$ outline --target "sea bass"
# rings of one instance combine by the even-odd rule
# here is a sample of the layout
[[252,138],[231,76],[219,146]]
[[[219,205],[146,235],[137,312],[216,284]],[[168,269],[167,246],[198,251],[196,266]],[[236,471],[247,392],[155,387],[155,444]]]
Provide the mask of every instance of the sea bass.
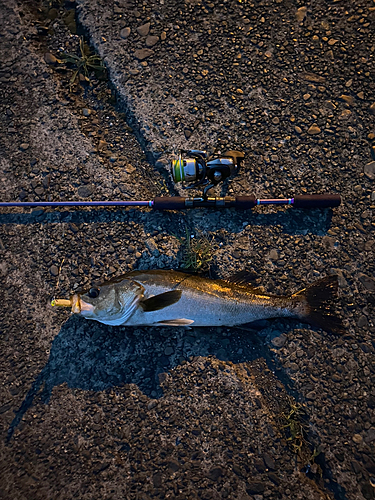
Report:
[[328,276],[300,291],[289,296],[275,296],[266,294],[248,283],[248,276],[246,272],[241,272],[228,279],[210,279],[186,273],[169,270],[149,270],[147,271],[134,271],[92,288],[86,294],[75,294],[69,300],[57,299],[52,304],[71,307],[72,312],[107,325],[152,326],[234,326],[264,319],[285,317],[296,318],[330,331],[343,332],[343,326],[332,310],[330,303],[337,295],[338,283],[338,276]]

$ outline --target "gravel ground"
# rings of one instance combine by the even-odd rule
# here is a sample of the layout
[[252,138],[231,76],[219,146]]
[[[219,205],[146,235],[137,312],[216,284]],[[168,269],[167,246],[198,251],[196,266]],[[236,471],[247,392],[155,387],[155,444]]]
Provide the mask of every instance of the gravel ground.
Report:
[[[244,169],[224,186],[222,192],[272,197],[325,192],[340,193],[344,201],[338,209],[305,211],[271,207],[242,212],[231,209],[157,213],[148,209],[106,210],[42,210],[0,209],[0,272],[2,277],[0,423],[0,497],[5,499],[100,498],[309,499],[375,499],[375,394],[374,385],[375,223],[374,32],[375,3],[369,1],[263,2],[154,2],[82,0],[62,3],[7,0],[0,5],[1,201],[146,199],[183,192],[173,187],[164,167],[171,151],[180,147],[239,149],[246,153]],[[247,268],[255,284],[274,294],[286,294],[328,274],[339,274],[340,294],[337,307],[347,332],[339,337],[294,321],[264,321],[245,328],[122,328],[94,324],[49,307],[52,296],[66,297],[73,290],[134,269],[179,268],[183,261],[182,238],[187,230],[198,237],[202,231],[212,243],[211,277],[225,277]],[[81,32],[105,61],[109,82],[98,75],[69,87],[73,70],[60,62],[63,52],[78,53]]]

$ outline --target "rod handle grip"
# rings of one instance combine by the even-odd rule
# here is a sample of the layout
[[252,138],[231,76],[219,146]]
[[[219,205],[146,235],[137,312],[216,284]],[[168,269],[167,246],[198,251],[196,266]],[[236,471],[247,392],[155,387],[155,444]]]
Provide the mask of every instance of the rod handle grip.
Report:
[[243,209],[244,210],[253,208],[256,204],[256,200],[255,195],[250,195],[252,196],[236,196],[234,206],[239,209]]
[[169,197],[165,196],[167,197],[155,197],[153,201],[153,208],[157,210],[179,210],[184,209],[186,208],[185,203],[186,198],[182,197],[175,196]]
[[341,204],[341,199],[340,195],[336,194],[316,194],[314,195],[298,195],[294,197],[293,206],[297,208],[320,208],[337,207]]

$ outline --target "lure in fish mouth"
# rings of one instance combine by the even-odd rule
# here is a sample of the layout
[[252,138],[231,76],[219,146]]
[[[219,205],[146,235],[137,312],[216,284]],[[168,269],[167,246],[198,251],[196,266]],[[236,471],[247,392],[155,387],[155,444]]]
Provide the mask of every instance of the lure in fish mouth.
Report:
[[341,321],[335,314],[332,308],[332,301],[337,297],[338,283],[338,276],[328,276],[300,291],[289,296],[276,296],[268,295],[249,284],[249,277],[246,272],[241,272],[226,280],[214,280],[176,271],[153,270],[149,271],[134,271],[92,288],[84,294],[75,294],[69,299],[56,299],[52,305],[59,305],[71,308],[72,313],[109,325],[150,326],[233,326],[252,322],[258,320],[285,317],[295,318],[333,332],[344,333],[344,328]]

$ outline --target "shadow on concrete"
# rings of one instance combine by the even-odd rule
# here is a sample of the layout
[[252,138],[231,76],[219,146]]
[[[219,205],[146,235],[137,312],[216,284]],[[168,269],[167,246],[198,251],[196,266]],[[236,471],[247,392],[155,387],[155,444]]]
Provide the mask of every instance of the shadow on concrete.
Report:
[[[157,398],[163,396],[159,381],[159,375],[168,371],[190,357],[214,355],[220,360],[238,363],[245,362],[260,358],[265,358],[271,369],[275,372],[275,365],[271,358],[269,349],[255,330],[245,331],[233,328],[227,333],[227,327],[222,331],[217,328],[152,328],[112,327],[78,317],[72,316],[62,327],[52,344],[49,360],[32,385],[9,428],[8,440],[37,396],[47,403],[55,386],[65,383],[71,388],[79,388],[85,390],[100,391],[125,384],[136,384],[148,397]],[[291,385],[289,379],[280,372],[282,381],[287,387]],[[279,322],[275,323],[274,336],[281,334],[275,327]]]
[[[242,231],[244,222],[252,226],[271,226],[280,225],[285,233],[292,234],[312,234],[325,235],[330,227],[333,213],[332,209],[298,209],[290,207],[273,213],[256,212],[258,209],[242,211],[233,209],[224,209],[223,215],[227,214],[231,222],[231,229],[237,232]],[[160,212],[147,212],[139,210],[107,210],[101,209],[91,210],[59,211],[45,211],[41,209],[28,213],[0,213],[0,224],[39,224],[69,222],[77,224],[86,223],[102,223],[135,221],[140,220],[143,214],[143,223],[145,213],[149,214],[151,222],[156,215],[160,224]],[[214,231],[223,228],[223,220],[219,218],[212,218],[209,225],[206,229],[210,231]],[[170,222],[177,221],[179,213],[167,212],[161,212],[167,215],[166,219]],[[203,210],[209,215],[209,209],[198,209],[194,210]]]

